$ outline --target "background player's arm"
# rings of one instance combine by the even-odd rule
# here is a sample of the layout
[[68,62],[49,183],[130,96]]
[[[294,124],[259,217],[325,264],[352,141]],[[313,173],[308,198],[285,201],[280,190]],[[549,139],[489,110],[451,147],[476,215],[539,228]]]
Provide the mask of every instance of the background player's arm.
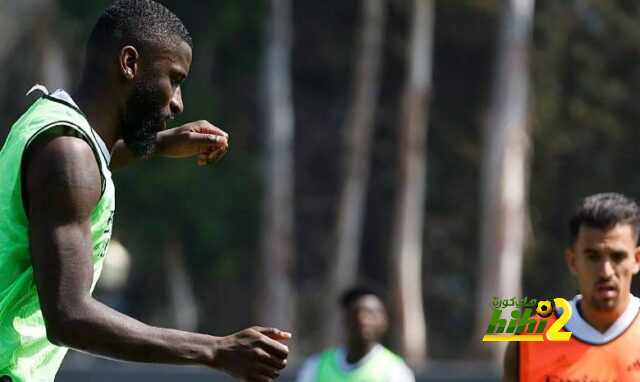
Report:
[[516,342],[509,342],[506,349],[504,359],[504,367],[503,382],[518,382],[519,378],[518,373],[519,373],[518,362],[519,357],[518,350],[519,352],[518,346]]
[[[156,149],[158,155],[173,158],[183,158],[198,155],[198,162],[201,166],[217,162],[228,151],[228,134],[205,120],[190,123],[174,128],[165,130],[158,133],[156,137]],[[137,160],[121,139],[113,146],[112,159],[110,165],[110,170],[116,170],[136,162]]]
[[31,251],[35,280],[50,342],[101,356],[131,361],[165,363],[198,363],[210,366],[250,381],[267,381],[277,376],[280,369],[285,366],[288,348],[274,339],[286,339],[288,335],[275,329],[252,328],[228,337],[217,337],[149,326],[116,311],[93,299],[89,291],[93,281],[92,245],[90,229],[90,214],[101,196],[101,178],[94,155],[87,143],[77,138],[65,137],[47,138],[32,143],[25,157],[23,172],[28,210]]

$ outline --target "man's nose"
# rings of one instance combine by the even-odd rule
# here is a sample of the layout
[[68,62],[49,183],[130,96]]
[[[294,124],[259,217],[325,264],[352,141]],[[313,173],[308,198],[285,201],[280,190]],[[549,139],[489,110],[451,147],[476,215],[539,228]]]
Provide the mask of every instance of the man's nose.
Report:
[[357,317],[358,323],[362,324],[366,324],[369,320],[370,318],[370,314],[367,312],[360,311],[362,312],[358,312]]
[[607,279],[613,276],[615,272],[612,264],[610,260],[605,260],[601,262],[600,271],[600,276]]
[[174,93],[170,101],[170,108],[173,115],[177,115],[183,112],[184,108],[184,107],[181,95],[181,89],[179,86]]

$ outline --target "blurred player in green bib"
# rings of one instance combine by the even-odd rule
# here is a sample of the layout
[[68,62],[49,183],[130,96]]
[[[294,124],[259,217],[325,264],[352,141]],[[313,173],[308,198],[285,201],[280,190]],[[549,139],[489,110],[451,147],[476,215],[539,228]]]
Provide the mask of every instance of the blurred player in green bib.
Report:
[[304,363],[298,375],[296,382],[416,382],[413,373],[400,357],[383,346],[380,341],[388,329],[388,320],[386,310],[381,293],[374,288],[367,286],[357,286],[346,291],[341,295],[340,304],[343,310],[346,333],[346,342],[343,347],[331,348],[313,356]]
[[166,123],[183,111],[181,84],[187,77],[191,63],[193,42],[182,22],[166,8],[152,0],[120,0],[108,7],[100,16],[89,39],[83,73],[73,94],[60,90],[50,93],[42,86],[33,87],[45,93],[14,123],[0,154],[0,382],[49,382],[53,380],[68,348],[115,359],[157,363],[203,364],[248,381],[268,381],[277,377],[286,363],[288,348],[278,341],[290,338],[290,334],[274,328],[253,327],[225,338],[149,326],[120,313],[93,299],[91,294],[100,274],[111,233],[115,208],[115,190],[110,171],[156,155],[168,157],[196,157],[199,165],[215,163],[228,150],[228,134],[204,120],[166,130]]

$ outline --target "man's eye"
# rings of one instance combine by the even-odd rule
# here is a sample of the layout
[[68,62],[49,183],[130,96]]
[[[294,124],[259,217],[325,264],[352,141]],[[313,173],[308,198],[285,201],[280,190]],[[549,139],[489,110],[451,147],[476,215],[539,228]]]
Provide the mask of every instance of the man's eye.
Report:
[[587,253],[586,256],[587,260],[592,261],[597,261],[598,259],[598,255],[593,253]]
[[185,77],[181,76],[177,77],[172,77],[171,79],[171,83],[173,87],[177,87],[180,86],[185,79]]
[[622,252],[616,252],[614,253],[613,253],[612,257],[615,262],[619,262],[623,261],[626,257],[626,253]]

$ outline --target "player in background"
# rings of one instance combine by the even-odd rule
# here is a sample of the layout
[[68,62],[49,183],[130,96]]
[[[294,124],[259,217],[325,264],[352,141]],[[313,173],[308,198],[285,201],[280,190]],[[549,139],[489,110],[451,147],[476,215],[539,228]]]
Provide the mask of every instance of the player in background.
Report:
[[[571,273],[577,277],[580,293],[571,300],[572,315],[563,330],[573,332],[569,341],[517,342],[509,343],[505,356],[503,381],[588,381],[625,381],[640,380],[640,320],[639,316],[640,300],[631,294],[631,279],[640,270],[640,249],[637,244],[640,231],[640,209],[634,201],[623,195],[612,193],[594,195],[584,198],[569,222],[572,243],[565,253],[566,260]],[[549,318],[548,328],[562,312],[557,309]]]
[[340,304],[343,310],[346,333],[346,342],[343,347],[331,348],[313,356],[304,363],[297,378],[297,382],[415,382],[414,375],[401,358],[383,346],[380,341],[388,329],[388,318],[382,295],[374,288],[366,286],[358,286],[345,291],[340,298]]
[[204,120],[165,130],[167,122],[183,111],[181,84],[188,74],[192,58],[192,41],[182,22],[166,8],[152,0],[119,0],[103,11],[90,36],[82,76],[72,96],[61,89],[37,100],[13,126],[0,154],[0,379],[4,382],[49,382],[53,380],[68,348],[108,358],[140,362],[206,365],[246,381],[272,381],[286,365],[288,348],[278,341],[290,338],[290,334],[274,328],[253,327],[232,335],[223,337],[152,327],[118,312],[93,299],[91,293],[100,274],[106,248],[110,239],[115,200],[111,171],[153,155],[169,157],[197,157],[200,165],[215,163],[228,149],[228,134]]

